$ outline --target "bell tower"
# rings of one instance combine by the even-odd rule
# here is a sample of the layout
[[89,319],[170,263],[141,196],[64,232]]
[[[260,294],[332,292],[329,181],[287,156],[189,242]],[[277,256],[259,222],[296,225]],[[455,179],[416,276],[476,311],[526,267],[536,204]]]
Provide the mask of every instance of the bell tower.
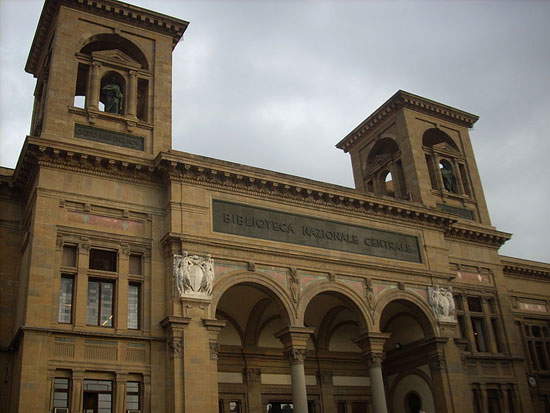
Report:
[[107,151],[121,152],[132,156],[152,158],[159,152],[171,149],[171,95],[172,51],[187,27],[187,22],[114,0],[47,0],[44,5],[25,69],[37,79],[34,108],[30,134],[34,137]]
[[461,219],[471,220],[490,225],[489,216],[469,136],[469,130],[477,120],[477,116],[404,91],[399,91],[387,101],[335,146],[350,153],[356,189],[379,196],[422,203],[427,207],[451,214]]

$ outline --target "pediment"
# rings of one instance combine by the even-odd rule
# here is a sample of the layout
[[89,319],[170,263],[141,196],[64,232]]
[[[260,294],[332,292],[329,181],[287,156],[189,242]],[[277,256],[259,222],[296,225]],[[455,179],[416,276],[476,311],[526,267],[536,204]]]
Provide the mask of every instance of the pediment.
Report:
[[456,154],[457,154],[461,153],[454,147],[445,142],[442,142],[435,145],[433,145],[434,150],[444,152]]
[[141,64],[123,52],[117,49],[108,50],[96,51],[92,52],[92,58],[95,60],[105,61],[108,62],[123,66],[135,68],[141,68]]

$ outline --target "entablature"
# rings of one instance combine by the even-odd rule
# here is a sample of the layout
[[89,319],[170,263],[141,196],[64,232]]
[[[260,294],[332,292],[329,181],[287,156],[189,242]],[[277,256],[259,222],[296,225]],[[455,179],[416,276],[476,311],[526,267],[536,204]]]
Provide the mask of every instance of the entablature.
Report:
[[182,20],[125,3],[111,0],[47,0],[44,5],[29,54],[25,68],[27,72],[36,75],[38,70],[39,62],[41,56],[52,25],[61,5],[76,9],[87,11],[93,10],[93,13],[112,19],[128,23],[148,30],[152,30],[172,37],[173,48],[183,35],[189,23],[186,21]]

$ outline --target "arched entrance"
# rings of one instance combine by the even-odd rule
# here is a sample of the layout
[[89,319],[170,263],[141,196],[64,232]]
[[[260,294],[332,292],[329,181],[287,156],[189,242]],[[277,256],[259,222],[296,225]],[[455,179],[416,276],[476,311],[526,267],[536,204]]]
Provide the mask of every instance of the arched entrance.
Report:
[[316,374],[318,381],[317,386],[308,386],[308,398],[319,405],[316,411],[344,413],[364,413],[369,411],[370,399],[370,382],[368,369],[362,354],[362,349],[355,341],[366,329],[367,325],[364,313],[353,300],[351,293],[327,289],[319,292],[308,300],[303,315],[304,325],[314,329],[313,342],[306,360],[306,374]]
[[384,345],[384,358],[382,366],[386,385],[388,412],[407,412],[416,413],[421,412],[432,413],[436,412],[433,384],[433,375],[440,373],[432,371],[431,361],[437,345],[434,340],[435,334],[432,322],[418,304],[403,298],[398,298],[387,303],[384,307],[380,317],[380,330],[390,335]]
[[247,412],[283,412],[291,406],[292,400],[289,366],[288,360],[285,356],[283,343],[276,337],[277,333],[290,325],[290,319],[286,307],[274,291],[267,286],[249,280],[232,286],[225,291],[218,300],[216,308],[216,318],[225,321],[226,325],[219,335],[218,369],[219,411],[224,413]]

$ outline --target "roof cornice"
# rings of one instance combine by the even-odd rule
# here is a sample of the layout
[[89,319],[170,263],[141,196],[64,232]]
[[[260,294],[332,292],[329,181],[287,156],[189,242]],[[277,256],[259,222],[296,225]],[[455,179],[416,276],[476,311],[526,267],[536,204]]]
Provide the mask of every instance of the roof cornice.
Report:
[[378,198],[349,188],[253,167],[242,165],[178,151],[162,152],[153,160],[136,158],[122,154],[101,151],[65,143],[55,143],[41,138],[27,137],[23,150],[14,174],[14,186],[23,188],[30,183],[37,167],[44,166],[107,177],[112,177],[142,184],[149,183],[157,185],[161,182],[161,178],[244,193],[265,198],[329,210],[339,213],[345,212],[352,215],[377,217],[383,219],[400,220],[425,227],[436,228],[444,232],[446,237],[497,247],[509,239],[511,235],[490,228],[463,223],[451,215],[410,203]]
[[510,257],[501,256],[501,262],[503,266],[503,271],[506,276],[533,278],[550,281],[550,264],[546,263],[526,260]]
[[26,72],[36,75],[41,55],[52,25],[61,5],[76,9],[88,11],[116,20],[121,21],[150,30],[152,30],[173,37],[173,48],[177,44],[185,31],[189,23],[183,20],[172,17],[122,2],[114,0],[46,0],[44,4],[26,64],[25,69]]
[[336,147],[347,152],[353,147],[360,137],[368,133],[375,128],[397,110],[403,108],[408,108],[415,111],[429,114],[453,123],[470,128],[480,118],[472,114],[413,94],[405,91],[399,90],[374,112],[362,122],[337,144]]

